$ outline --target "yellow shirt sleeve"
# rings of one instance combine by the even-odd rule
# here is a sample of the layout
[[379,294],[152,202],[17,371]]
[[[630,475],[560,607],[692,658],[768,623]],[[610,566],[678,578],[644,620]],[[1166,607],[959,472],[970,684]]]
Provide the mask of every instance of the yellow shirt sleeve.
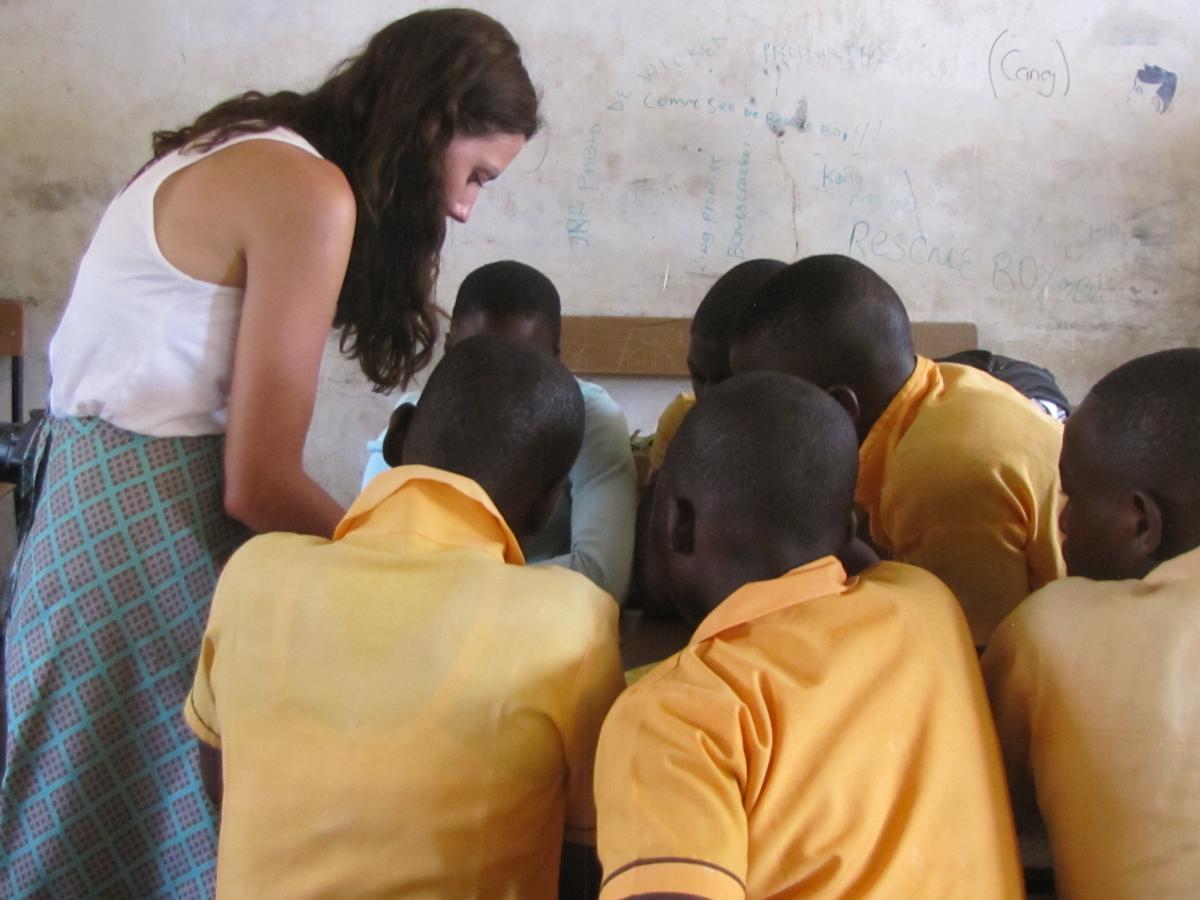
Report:
[[696,402],[694,395],[689,393],[682,393],[676,396],[660,416],[650,450],[650,473],[656,472],[662,465],[668,448],[684,419]]
[[220,578],[213,599],[205,632],[202,641],[193,685],[184,703],[183,713],[186,723],[199,740],[217,749],[221,748],[220,728],[216,699],[212,685],[212,674],[222,628],[223,612],[226,603],[224,599],[231,590],[230,583],[237,577],[233,572],[238,553],[230,560]]
[[596,749],[602,722],[624,686],[624,678],[617,640],[617,604],[608,602],[600,619],[592,644],[580,667],[570,723],[564,736],[567,779],[564,842],[593,846],[596,841],[596,813],[593,788]]
[[206,631],[203,641],[193,686],[186,699],[183,712],[188,725],[199,740],[217,749],[221,749],[221,743],[215,698],[212,691],[210,678],[215,651],[215,639]]
[[601,900],[654,892],[694,894],[712,899],[744,898],[748,859],[748,824],[740,790],[747,778],[740,704],[735,695],[715,684],[703,687],[673,681],[655,674],[621,696],[604,725],[598,753],[596,788],[599,817],[599,852],[605,875]]

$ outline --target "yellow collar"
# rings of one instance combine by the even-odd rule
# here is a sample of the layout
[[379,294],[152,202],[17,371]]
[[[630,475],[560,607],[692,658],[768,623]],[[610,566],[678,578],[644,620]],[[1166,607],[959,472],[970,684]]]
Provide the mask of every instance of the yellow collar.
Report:
[[415,534],[447,545],[480,549],[508,563],[524,564],[524,557],[518,542],[487,493],[472,479],[428,466],[411,465],[394,468],[375,477],[351,506],[335,530],[334,541],[357,537]]
[[724,631],[794,605],[825,596],[841,594],[856,583],[857,579],[848,579],[840,562],[834,556],[827,556],[793,569],[779,578],[744,585],[719,604],[701,623],[689,643],[698,643],[709,639]]

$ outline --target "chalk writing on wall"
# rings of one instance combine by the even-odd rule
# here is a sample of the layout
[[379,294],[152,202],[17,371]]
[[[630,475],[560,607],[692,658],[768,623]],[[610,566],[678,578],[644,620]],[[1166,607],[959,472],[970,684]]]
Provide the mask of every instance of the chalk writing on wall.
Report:
[[615,93],[616,99],[607,106],[607,110],[613,112],[623,112],[625,108],[625,101],[630,100],[633,95],[629,92],[618,90]]
[[1064,98],[1069,94],[1071,83],[1070,67],[1063,44],[1056,38],[1028,42],[1006,28],[994,39],[989,53],[988,68],[992,91],[995,98],[1016,97]]
[[[686,40],[635,60],[628,80],[599,101],[616,127],[624,118],[658,120],[663,133],[680,136],[683,147],[693,149],[682,166],[692,177],[674,171],[669,192],[686,183],[690,189],[685,257],[691,274],[711,274],[754,255],[754,220],[766,224],[754,195],[754,184],[768,178],[767,161],[776,157],[793,188],[792,222],[796,255],[802,254],[802,236],[797,225],[798,205],[804,198],[821,198],[820,209],[835,216],[834,233],[849,228],[844,252],[869,262],[921,268],[1004,297],[1054,293],[1077,302],[1097,302],[1106,286],[1105,274],[1060,233],[1058,240],[1024,246],[1012,237],[990,242],[984,235],[945,223],[939,203],[923,211],[907,168],[880,170],[878,162],[896,153],[895,141],[907,137],[906,122],[887,123],[869,108],[840,108],[805,83],[804,74],[815,70],[866,72],[897,60],[882,44],[858,42],[836,47],[776,38],[745,44],[720,35]],[[1052,30],[1028,33],[1005,27],[991,42],[987,59],[990,89],[996,99],[1038,103],[1069,98],[1073,86],[1068,49]],[[566,222],[568,244],[575,250],[588,250],[595,242],[595,217],[606,206],[602,144],[623,140],[623,131],[604,136],[596,123],[584,137]],[[1150,104],[1160,113],[1170,105],[1176,83],[1173,73],[1147,63],[1134,77],[1128,102]],[[749,80],[734,87],[729,68],[739,58],[764,74],[781,77],[770,100]],[[639,173],[618,186],[636,191],[669,181]],[[759,126],[776,138],[766,150]],[[933,214],[927,231],[921,213]],[[800,135],[784,149],[783,138]],[[719,57],[722,74],[713,74]]]
[[745,258],[745,247],[747,235],[747,221],[749,214],[749,181],[751,165],[751,148],[749,142],[743,142],[737,164],[737,176],[735,190],[734,224],[726,252],[726,256],[741,259]]
[[667,54],[663,54],[652,60],[645,62],[637,71],[637,77],[645,82],[652,82],[656,79],[674,72],[687,70],[698,63],[704,62],[718,55],[725,46],[727,39],[723,36],[713,36]]
[[602,129],[600,123],[592,123],[582,143],[580,168],[576,180],[577,199],[568,206],[568,213],[565,224],[568,244],[571,249],[589,249],[591,245],[590,218],[586,205],[585,194],[599,190],[600,185],[598,169],[599,139]]
[[940,240],[920,232],[914,233],[896,229],[884,229],[862,218],[852,224],[846,254],[872,264],[884,260],[901,264],[943,269],[956,275],[964,282],[986,284],[999,294],[1033,294],[1055,291],[1074,302],[1096,302],[1103,289],[1103,276],[1076,272],[1068,267],[1069,255],[1064,251],[1062,262],[1058,263],[1031,252],[1023,253],[1008,248],[981,251],[971,246],[961,246],[953,240]]
[[715,255],[714,250],[716,238],[715,232],[720,223],[718,215],[718,191],[722,175],[722,158],[710,153],[708,180],[702,206],[699,245],[699,251],[693,261],[701,272],[705,271]]
[[815,45],[794,42],[764,41],[761,45],[761,58],[764,65],[780,70],[801,70],[813,68],[821,68],[839,70],[870,70],[879,67],[885,58],[880,45],[851,44],[844,46]]

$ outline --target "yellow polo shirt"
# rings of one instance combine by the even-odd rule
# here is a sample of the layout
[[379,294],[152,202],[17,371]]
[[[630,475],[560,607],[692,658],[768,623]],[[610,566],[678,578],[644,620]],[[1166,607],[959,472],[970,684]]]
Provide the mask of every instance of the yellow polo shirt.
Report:
[[217,589],[185,718],[201,740],[223,750],[224,786],[216,893],[228,898],[429,897],[555,897],[563,837],[585,844],[594,841],[593,760],[600,722],[624,684],[617,647],[617,604],[586,577],[559,567],[525,567],[518,544],[486,494],[474,481],[435,469],[406,465],[376,477],[343,518],[332,540],[292,534],[267,534],[249,541],[228,563]]
[[914,567],[886,561],[849,580],[837,560],[828,556],[771,581],[748,584],[731,595],[702,622],[688,646],[623,693],[602,728],[596,771],[600,854],[605,873],[602,900],[658,891],[688,893],[716,900],[748,897],[871,898],[970,897],[974,900],[1023,897],[1017,851],[997,747],[972,643],[956,600],[936,578]]
[[693,393],[680,393],[673,399],[660,416],[650,450],[650,472],[654,473],[661,467],[670,444],[687,414],[697,402]]
[[1035,801],[1049,833],[1059,897],[1143,900],[1197,897],[1200,883],[1200,548],[1159,565],[1143,580],[1100,582],[1074,577],[1054,582],[1030,597],[997,629],[982,661],[1019,821],[1033,821]]
[[1060,486],[1057,467],[1063,427],[1003,382],[971,367],[936,363],[918,355],[914,371],[870,431],[860,449],[860,467],[856,501],[869,516],[872,539],[894,559],[927,568],[947,584],[963,606],[976,645],[984,646],[1000,621],[1033,590],[1065,574],[1058,529]]

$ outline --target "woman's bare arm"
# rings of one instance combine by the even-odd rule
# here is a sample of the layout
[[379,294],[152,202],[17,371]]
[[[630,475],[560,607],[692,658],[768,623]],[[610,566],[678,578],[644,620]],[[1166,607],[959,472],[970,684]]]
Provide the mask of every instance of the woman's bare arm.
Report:
[[355,227],[355,203],[350,187],[337,166],[279,141],[258,140],[234,145],[173,176],[156,203],[156,229],[165,256],[190,275],[206,280],[245,285],[245,293],[234,357],[225,448],[225,506],[230,515],[257,531],[282,530],[328,536],[344,511],[337,502],[305,473],[301,459],[314,405],[321,357],[346,269]]

